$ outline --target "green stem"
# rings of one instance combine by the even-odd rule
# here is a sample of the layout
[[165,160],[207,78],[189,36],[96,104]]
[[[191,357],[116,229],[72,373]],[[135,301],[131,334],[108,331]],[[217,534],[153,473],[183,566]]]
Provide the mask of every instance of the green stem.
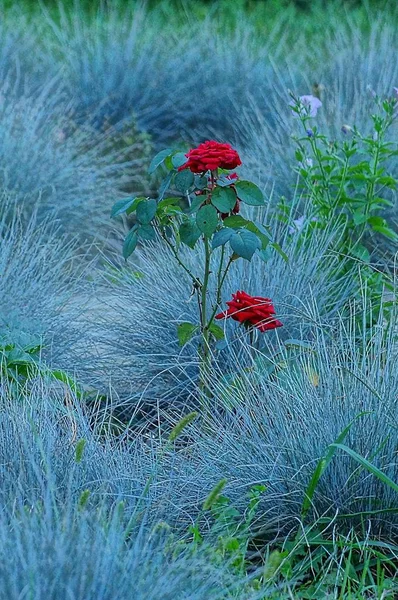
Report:
[[223,275],[221,276],[222,269],[223,255],[220,264],[218,276],[218,282],[216,300],[216,304],[213,310],[208,323],[208,327],[210,327],[213,321],[219,307],[221,301],[221,297],[222,287],[229,269],[233,261],[232,255],[228,262],[224,271]]
[[[321,172],[325,187],[325,191],[327,196],[330,208],[332,203],[331,200],[329,186],[329,182],[325,171],[323,165],[322,161],[319,156],[319,152],[317,144],[315,138],[310,136],[309,139],[311,148],[314,155],[316,159]],[[308,118],[301,118],[301,122],[306,133],[307,133],[307,124]]]
[[[221,289],[223,280],[222,273],[222,269],[224,261],[225,251],[225,246],[222,246],[222,247],[219,266],[217,277],[217,283],[216,304],[216,309],[218,304],[220,304],[221,298]],[[211,322],[212,318],[210,321],[211,326]]]
[[159,229],[162,238],[170,248],[174,256],[178,263],[190,277],[192,279],[194,286],[201,290],[202,286],[202,283],[192,272],[181,260],[176,249],[161,229]]
[[204,275],[203,284],[201,288],[201,302],[202,324],[203,352],[203,356],[205,364],[206,364],[208,360],[209,346],[209,323],[207,323],[207,291],[209,279],[210,271],[210,257],[211,253],[208,236],[204,235],[205,259]]

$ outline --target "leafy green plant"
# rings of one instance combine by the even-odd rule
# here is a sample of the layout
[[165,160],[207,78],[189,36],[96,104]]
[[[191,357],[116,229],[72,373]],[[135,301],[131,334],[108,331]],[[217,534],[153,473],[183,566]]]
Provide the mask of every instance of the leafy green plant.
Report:
[[[251,529],[256,516],[261,497],[266,491],[266,485],[254,485],[247,494],[248,504],[243,514],[232,505],[230,499],[222,493],[228,480],[222,479],[213,489],[205,500],[195,523],[189,527],[188,536],[185,543],[194,551],[205,543],[208,544],[209,559],[217,564],[228,564],[229,568],[237,575],[244,577],[258,558],[257,553],[250,546],[253,537]],[[205,532],[203,524],[209,517],[212,522],[210,528]]]
[[[162,240],[183,271],[188,275],[192,285],[192,296],[196,296],[199,314],[198,323],[186,322],[179,324],[177,333],[180,344],[184,345],[196,334],[200,335],[199,351],[203,370],[203,381],[211,354],[211,344],[221,342],[224,337],[224,330],[214,323],[220,303],[223,286],[233,261],[240,259],[250,261],[256,253],[267,262],[269,248],[275,249],[286,258],[280,247],[272,238],[269,227],[244,217],[240,213],[242,206],[261,207],[266,203],[261,190],[251,182],[239,179],[238,174],[229,172],[241,164],[238,153],[228,144],[208,141],[186,154],[166,149],[158,153],[151,162],[148,172],[153,173],[160,168],[165,169],[166,175],[161,184],[157,198],[134,197],[120,200],[113,207],[111,216],[115,217],[122,214],[135,215],[136,222],[125,238],[122,255],[127,259],[135,250],[139,242]],[[203,274],[193,272],[184,260],[180,250],[182,244],[195,252],[200,241],[203,252],[203,265],[199,264]],[[211,278],[215,291],[215,298],[210,298]],[[259,300],[248,296],[249,301]],[[270,320],[276,327],[276,320]],[[270,299],[261,299],[267,303]]]
[[[397,179],[387,169],[388,162],[398,155],[398,145],[387,137],[397,114],[398,98],[394,97],[383,99],[375,96],[376,112],[372,116],[372,133],[368,135],[361,133],[356,126],[342,125],[343,140],[329,140],[312,122],[322,104],[316,96],[304,96],[297,98],[292,95],[292,111],[298,118],[303,134],[294,137],[296,144],[296,158],[299,164],[297,169],[303,189],[303,198],[309,200],[310,212],[293,222],[292,233],[319,228],[325,229],[332,222],[341,229],[342,233],[335,251],[347,260],[347,269],[356,264],[361,264],[361,274],[358,287],[368,286],[373,298],[380,300],[385,289],[392,289],[389,279],[371,265],[371,239],[375,234],[384,236],[394,243],[398,243],[398,235],[381,214],[387,208],[393,206],[393,202],[385,196],[387,191],[391,193],[397,189]],[[377,306],[370,315],[374,319],[377,315]]]
[[[296,158],[299,163],[298,169],[304,188],[304,195],[311,198],[312,214],[306,216],[306,221],[314,227],[325,227],[332,221],[344,225],[344,234],[342,242],[342,249],[365,262],[369,262],[369,252],[364,244],[365,238],[375,232],[381,234],[394,241],[398,242],[398,234],[391,229],[386,220],[379,214],[386,208],[394,204],[385,197],[385,190],[394,190],[398,187],[396,178],[386,170],[386,161],[398,155],[398,147],[396,143],[388,140],[387,135],[394,121],[398,102],[398,98],[375,99],[377,112],[372,115],[373,130],[371,135],[364,135],[354,126],[343,125],[342,130],[347,139],[343,141],[330,140],[317,129],[311,122],[316,112],[294,96],[292,109],[298,116],[304,135],[296,136]],[[318,99],[311,96],[301,98],[311,98],[310,103]]]
[[0,339],[0,374],[7,382],[11,389],[17,393],[27,385],[33,379],[37,377],[48,377],[61,382],[68,386],[78,398],[83,398],[83,392],[72,378],[62,370],[48,368],[41,360],[41,355],[43,348],[43,341],[34,336],[24,335],[17,342],[10,340],[5,334]]
[[17,388],[24,385],[28,380],[37,374],[39,357],[42,346],[40,340],[34,339],[27,339],[25,343],[19,344],[14,343],[8,340],[4,337],[0,342],[0,370],[1,374],[13,387]]

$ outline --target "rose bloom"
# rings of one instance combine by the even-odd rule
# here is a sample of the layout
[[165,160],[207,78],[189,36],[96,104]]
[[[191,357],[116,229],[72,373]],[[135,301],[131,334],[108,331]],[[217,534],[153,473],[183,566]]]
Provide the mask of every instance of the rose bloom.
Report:
[[233,296],[231,301],[227,302],[228,308],[227,310],[216,315],[215,319],[231,318],[245,324],[254,326],[262,332],[280,327],[284,324],[275,318],[275,309],[270,299],[262,297],[253,297],[243,291],[237,291]]
[[239,155],[228,143],[221,143],[211,140],[201,144],[196,148],[189,151],[186,156],[189,160],[177,170],[189,169],[195,173],[202,173],[209,170],[213,171],[219,168],[229,170],[231,170],[242,164]]

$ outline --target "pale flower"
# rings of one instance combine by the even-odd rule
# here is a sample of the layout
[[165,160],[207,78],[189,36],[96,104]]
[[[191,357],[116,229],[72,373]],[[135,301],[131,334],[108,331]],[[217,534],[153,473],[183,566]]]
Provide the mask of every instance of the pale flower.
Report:
[[[315,117],[319,108],[322,106],[321,100],[315,96],[311,95],[304,95],[299,97],[300,103],[299,107],[301,110],[303,106],[306,113],[311,117]],[[295,101],[289,102],[290,106],[296,106]],[[293,111],[293,115],[297,116],[297,112]]]

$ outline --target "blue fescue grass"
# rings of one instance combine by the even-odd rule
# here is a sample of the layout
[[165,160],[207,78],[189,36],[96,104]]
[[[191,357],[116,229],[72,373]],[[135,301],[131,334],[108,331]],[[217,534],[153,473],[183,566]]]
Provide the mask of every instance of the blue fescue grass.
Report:
[[371,339],[359,340],[354,325],[364,317],[361,310],[355,315],[329,327],[326,323],[317,329],[314,339],[307,345],[289,352],[281,342],[278,355],[271,342],[267,343],[265,352],[254,351],[250,369],[237,358],[235,372],[227,376],[224,369],[214,375],[218,382],[212,415],[205,427],[194,432],[195,449],[181,456],[182,464],[181,477],[193,503],[198,502],[223,477],[229,482],[225,492],[241,507],[244,494],[255,484],[267,485],[259,513],[259,526],[265,539],[296,529],[302,516],[314,523],[322,517],[328,517],[337,531],[344,533],[355,527],[363,536],[369,527],[370,536],[394,540],[398,523],[396,513],[397,492],[343,449],[338,449],[317,483],[315,490],[309,499],[309,512],[302,510],[309,484],[319,461],[347,426],[352,423],[341,444],[365,458],[397,484],[398,478],[395,436],[396,425],[397,369],[396,313],[388,324],[381,319],[373,330]]
[[[197,337],[183,347],[178,344],[177,325],[182,322],[198,323],[198,311],[195,299],[191,294],[190,283],[166,248],[160,242],[145,247],[138,253],[136,263],[117,271],[113,266],[97,289],[96,321],[100,331],[102,352],[94,364],[99,376],[98,382],[111,379],[120,396],[120,402],[131,412],[142,402],[150,404],[155,415],[167,408],[195,404],[195,392],[198,374]],[[309,247],[302,245],[298,236],[289,235],[287,226],[280,226],[272,217],[270,221],[289,258],[288,263],[276,252],[267,264],[256,258],[252,262],[238,261],[234,264],[226,281],[220,310],[237,290],[242,289],[251,294],[271,297],[284,327],[279,334],[283,339],[309,336],[325,322],[331,322],[343,307],[352,291],[350,285],[342,276],[343,262],[333,250],[333,245],[338,237],[338,232],[327,231],[314,236]],[[194,272],[200,273],[200,254],[181,250],[183,259]],[[225,326],[228,339],[235,347],[241,343],[243,334],[237,332],[236,324],[220,323]],[[233,364],[234,359],[227,350],[215,358],[221,363]]]
[[40,24],[30,22],[22,8],[14,5],[11,10],[4,7],[2,2],[0,8],[1,15],[0,30],[0,70],[2,82],[9,80],[21,94],[28,87],[32,89],[37,88],[38,84],[46,80],[47,75],[39,42]]
[[[1,167],[0,172],[0,188],[6,190],[14,198],[17,205],[23,207],[27,220],[35,208],[39,218],[51,217],[58,220],[64,231],[72,235],[80,234],[82,240],[98,237],[106,238],[109,233],[109,207],[120,189],[128,183],[131,188],[142,186],[142,169],[147,160],[146,155],[147,143],[133,138],[123,146],[113,143],[112,137],[118,133],[111,129],[103,132],[95,131],[86,124],[74,125],[70,102],[59,87],[61,81],[56,78],[48,82],[38,91],[20,95],[10,83],[5,82],[0,99],[0,129],[2,141],[0,152]],[[3,209],[0,205],[0,215]]]
[[76,361],[73,357],[83,336],[88,339],[88,331],[84,334],[79,319],[89,296],[89,288],[85,278],[85,272],[80,265],[87,251],[76,243],[68,240],[54,223],[39,223],[35,215],[26,223],[23,214],[23,207],[19,212],[15,207],[14,199],[9,194],[3,193],[0,202],[4,211],[0,221],[0,269],[1,275],[0,298],[0,334],[13,343],[19,344],[28,338],[35,339],[43,348],[43,358],[54,367],[64,368],[73,372],[76,366]]
[[[270,54],[277,58],[287,52],[286,38],[281,34],[283,27],[277,25],[271,35],[259,36],[252,25],[234,27],[221,34],[219,23],[210,16],[202,23],[194,23],[187,13],[186,23],[174,31],[172,22],[166,26],[163,15],[147,11],[141,6],[121,11],[120,7],[113,7],[88,22],[80,9],[70,13],[63,11],[61,4],[59,24],[48,16],[49,26],[55,34],[53,43],[49,41],[50,47],[61,53],[61,62],[65,65],[64,82],[77,108],[82,114],[93,110],[115,121],[134,115],[140,128],[151,133],[157,143],[171,143],[182,136],[191,139],[193,128],[205,135],[218,125],[225,136],[232,136],[234,125],[246,103],[245,97],[252,95],[259,99],[271,95],[273,82]],[[295,41],[304,51],[304,39]]]
[[[89,409],[67,386],[46,376],[36,377],[15,395],[4,378],[0,383],[0,470],[2,475],[0,529],[0,597],[14,598],[172,599],[246,598],[246,588],[236,590],[226,571],[209,565],[208,555],[189,555],[177,542],[197,516],[208,493],[224,476],[228,481],[224,492],[241,511],[247,508],[247,491],[255,484],[266,484],[254,528],[263,544],[299,530],[304,540],[315,528],[328,537],[357,535],[366,544],[373,538],[390,540],[397,536],[397,491],[396,431],[397,367],[396,314],[388,324],[381,317],[368,338],[357,335],[365,321],[366,290],[361,304],[341,256],[335,252],[340,233],[332,222],[328,231],[314,233],[310,244],[277,222],[274,198],[282,191],[293,205],[290,222],[304,210],[295,186],[293,146],[290,136],[294,128],[287,89],[307,95],[317,82],[323,103],[316,123],[334,138],[344,123],[367,131],[373,98],[367,86],[382,96],[398,85],[396,29],[379,18],[359,29],[350,16],[341,26],[333,16],[328,33],[308,39],[298,35],[293,59],[288,35],[279,22],[268,38],[250,21],[225,31],[211,13],[199,26],[188,18],[177,32],[168,25],[159,37],[158,19],[141,8],[126,11],[124,20],[113,7],[89,21],[79,10],[55,18],[45,11],[40,26],[15,18],[15,28],[2,26],[0,113],[0,332],[17,343],[28,335],[43,341],[42,364],[63,369],[102,394]],[[244,163],[242,173],[273,190],[266,218],[290,261],[274,253],[268,263],[236,261],[225,284],[222,307],[238,289],[272,298],[284,328],[255,337],[254,349],[235,322],[223,322],[228,345],[214,354],[211,388],[213,396],[204,408],[198,384],[197,338],[180,348],[176,328],[183,321],[197,322],[197,309],[189,284],[160,242],[139,249],[136,263],[120,266],[118,258],[108,257],[100,269],[87,266],[84,238],[107,237],[109,209],[120,192],[147,186],[141,167],[147,160],[146,142],[132,126],[132,140],[121,146],[113,140],[121,130],[100,129],[105,120],[124,126],[130,121],[153,136],[156,145],[214,136],[237,145]],[[173,447],[162,436],[162,424],[173,425],[185,411],[195,408],[202,412]],[[139,427],[119,436],[111,411]],[[167,520],[176,538],[153,532],[158,520]],[[192,269],[201,265],[201,253],[182,252]],[[344,559],[339,544],[331,550],[331,563]],[[341,578],[336,576],[334,595],[339,594]],[[139,435],[149,420],[155,427]],[[331,446],[349,426],[338,447]],[[79,235],[79,243],[69,242],[71,233]]]
[[[0,415],[1,512],[0,519],[1,544],[0,593],[4,598],[16,598],[28,594],[30,598],[84,598],[96,600],[173,598],[177,597],[189,599],[232,598],[232,592],[240,582],[231,576],[224,567],[209,564],[200,553],[192,554],[177,546],[178,536],[173,538],[169,526],[158,522],[166,517],[172,525],[173,520],[167,482],[159,491],[154,484],[144,496],[145,485],[155,466],[151,448],[138,439],[128,444],[117,444],[111,437],[98,439],[89,426],[77,402],[68,391],[43,380],[32,382],[30,388],[16,396],[8,391],[7,380],[0,381],[1,408]],[[168,511],[162,509],[162,495]]]

